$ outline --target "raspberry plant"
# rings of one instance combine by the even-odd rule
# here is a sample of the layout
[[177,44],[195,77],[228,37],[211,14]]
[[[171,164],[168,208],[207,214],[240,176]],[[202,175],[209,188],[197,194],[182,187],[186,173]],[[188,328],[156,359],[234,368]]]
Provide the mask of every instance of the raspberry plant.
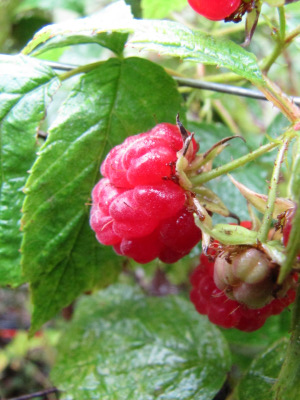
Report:
[[[299,2],[282,0],[214,2],[189,0],[156,2],[128,0],[124,2],[100,2],[96,13],[89,14],[86,0],[75,6],[66,1],[62,5],[78,13],[78,18],[45,26],[15,55],[2,54],[0,62],[1,111],[0,284],[13,290],[28,283],[32,305],[32,317],[29,335],[46,332],[49,320],[61,338],[51,374],[53,384],[67,399],[235,399],[297,400],[300,392],[299,366],[300,303],[298,286],[300,205],[300,108],[288,94],[298,94],[296,54],[300,15]],[[199,81],[254,87],[268,100],[264,104],[232,96],[195,89]],[[76,310],[71,321],[61,323],[60,310],[70,305]],[[14,12],[22,12],[32,6],[29,0]]]

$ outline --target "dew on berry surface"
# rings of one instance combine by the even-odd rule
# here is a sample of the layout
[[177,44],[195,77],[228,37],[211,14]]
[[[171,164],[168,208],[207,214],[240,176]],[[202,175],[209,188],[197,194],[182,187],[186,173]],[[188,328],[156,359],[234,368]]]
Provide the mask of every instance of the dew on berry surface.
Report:
[[[121,144],[111,150],[101,166],[101,172],[104,177],[96,186],[92,193],[93,205],[91,211],[90,223],[96,234],[97,239],[104,244],[113,244],[115,251],[119,254],[130,257],[141,263],[145,263],[157,258],[167,263],[172,263],[177,261],[187,254],[201,240],[201,232],[195,225],[193,216],[186,207],[187,198],[185,190],[179,185],[176,170],[177,152],[183,148],[183,140],[178,126],[162,122],[148,132],[129,137]],[[193,137],[186,156],[189,162],[194,159],[198,146]]]
[[136,159],[132,160],[131,164],[127,171],[127,178],[131,185],[135,186],[140,185],[148,184],[148,185],[160,183],[162,182],[162,177],[171,177],[171,171],[170,163],[176,159],[176,153],[172,150],[166,147],[159,147],[151,150],[142,156]]
[[175,263],[176,262],[188,254],[191,249],[186,249],[185,251],[179,252],[173,250],[165,246],[162,249],[159,254],[159,259],[163,262],[169,264]]
[[160,240],[168,247],[176,252],[181,252],[185,253],[188,249],[188,252],[198,243],[201,238],[201,232],[199,228],[195,225],[193,215],[185,207],[176,214],[176,215],[171,218],[164,220],[161,225],[160,234]]
[[158,233],[156,229],[152,234],[139,238],[131,239],[123,239],[120,245],[119,250],[119,254],[125,255],[132,258],[137,262],[142,264],[147,263],[158,257],[161,249],[160,243],[158,239]]
[[113,219],[109,216],[104,215],[99,211],[97,211],[92,214],[92,216],[90,220],[91,227],[96,231],[96,237],[98,241],[106,245],[113,245],[117,243],[121,240],[120,236],[117,235],[113,229]]
[[133,192],[135,201],[136,201],[139,207],[143,208],[143,210],[149,217],[153,217],[162,219],[171,217],[183,208],[186,199],[184,190],[179,186],[172,182],[166,182],[155,185],[141,185],[136,187]]

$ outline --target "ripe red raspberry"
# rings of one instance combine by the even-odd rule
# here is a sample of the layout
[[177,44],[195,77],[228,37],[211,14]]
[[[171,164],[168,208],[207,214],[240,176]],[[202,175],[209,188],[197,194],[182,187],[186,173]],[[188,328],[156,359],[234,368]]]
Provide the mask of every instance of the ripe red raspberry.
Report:
[[295,289],[289,289],[283,298],[274,299],[268,304],[261,308],[255,309],[251,309],[235,300],[229,299],[224,292],[217,287],[214,281],[214,262],[209,260],[209,258],[203,254],[200,255],[200,265],[194,271],[191,277],[192,289],[190,294],[190,298],[199,314],[207,315],[211,322],[224,328],[234,328],[248,332],[254,331],[262,327],[269,316],[279,314],[295,300],[296,294]]
[[[104,178],[99,181],[93,190],[92,195],[93,204],[91,211],[90,223],[99,242],[106,245],[112,245],[117,253],[130,257],[140,263],[146,263],[158,257],[162,262],[173,263],[188,254],[201,238],[201,232],[195,225],[192,213],[188,210],[185,190],[178,184],[175,172],[175,166],[177,159],[177,152],[183,148],[183,142],[179,128],[175,125],[163,123],[158,125],[148,132],[129,137],[121,144],[111,150],[101,166],[101,172]],[[198,147],[193,138],[185,156],[189,162],[194,160]]]
[[199,14],[211,20],[223,20],[232,14],[238,9],[242,2],[241,0],[188,0],[188,2],[193,9]]

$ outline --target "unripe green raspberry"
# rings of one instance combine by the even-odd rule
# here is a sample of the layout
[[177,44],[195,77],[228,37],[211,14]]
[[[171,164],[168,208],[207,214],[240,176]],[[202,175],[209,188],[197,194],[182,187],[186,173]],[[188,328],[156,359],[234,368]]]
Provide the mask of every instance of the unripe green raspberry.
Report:
[[217,257],[214,267],[214,281],[217,287],[221,290],[229,289],[228,288],[228,286],[233,286],[239,283],[239,279],[237,279],[233,272],[232,263],[227,262],[225,258],[223,256],[221,257]]
[[276,275],[278,271],[277,267],[268,257],[264,252],[253,247],[243,246],[237,246],[233,247],[229,247],[225,250],[216,258],[214,268],[214,281],[216,285],[228,298],[246,306],[251,309],[258,309],[263,307],[270,303],[274,298],[279,298],[284,297],[287,291],[291,286],[290,280],[279,288],[276,285]]
[[255,284],[260,282],[264,280],[270,273],[270,262],[266,255],[260,251],[254,248],[250,248],[235,257],[232,264],[232,268],[234,276],[239,279],[243,282],[250,284]]
[[267,280],[255,284],[251,284],[243,282],[238,286],[233,288],[232,294],[234,298],[238,303],[245,304],[248,308],[253,309],[257,309],[261,308],[270,303],[273,299],[272,292],[274,284],[270,280],[266,279]]

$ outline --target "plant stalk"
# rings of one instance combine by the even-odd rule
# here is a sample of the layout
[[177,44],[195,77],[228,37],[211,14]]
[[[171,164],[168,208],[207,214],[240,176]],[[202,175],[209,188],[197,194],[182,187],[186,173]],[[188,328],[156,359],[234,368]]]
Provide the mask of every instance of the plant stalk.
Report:
[[299,233],[300,219],[300,206],[298,205],[293,221],[292,227],[289,238],[288,244],[286,249],[287,255],[284,263],[281,267],[277,282],[278,284],[282,284],[286,278],[291,272],[295,264],[296,257],[299,253],[300,249],[300,237]]
[[266,73],[267,73],[278,57],[279,57],[286,46],[285,40],[286,30],[286,21],[284,7],[282,6],[278,7],[279,21],[279,31],[277,32],[276,39],[276,45],[271,54],[265,58],[265,59],[262,65],[261,64],[261,69]]
[[280,6],[282,7],[278,7],[279,21],[279,27],[280,27],[279,31],[280,35],[280,39],[281,43],[283,43],[285,42],[286,30],[286,22],[285,11],[284,6]]
[[274,387],[274,400],[290,400],[299,398],[300,388],[300,362],[299,364],[300,356],[300,286],[298,286],[297,294],[295,303],[293,311],[292,324],[291,331],[292,329],[290,340],[287,348],[286,355],[283,365],[279,374],[278,379]]
[[267,99],[273,103],[276,107],[280,109],[283,114],[294,124],[300,121],[300,108],[288,97],[283,93],[279,87],[278,87],[270,80],[264,75],[264,86],[258,86],[258,89],[264,94]]
[[269,143],[248,154],[230,162],[214,169],[210,171],[191,177],[190,180],[192,182],[193,186],[197,186],[209,181],[224,174],[226,174],[242,166],[268,152],[281,144],[281,138],[278,138],[278,140]]
[[99,61],[89,64],[80,66],[64,73],[60,74],[59,77],[60,81],[64,81],[76,75],[83,73],[87,73],[96,68],[104,63],[104,61]]
[[274,209],[276,198],[280,172],[282,163],[291,137],[287,137],[283,142],[279,149],[274,168],[272,174],[269,190],[265,213],[264,214],[262,224],[258,232],[258,240],[262,243],[266,242],[270,228],[272,222]]

